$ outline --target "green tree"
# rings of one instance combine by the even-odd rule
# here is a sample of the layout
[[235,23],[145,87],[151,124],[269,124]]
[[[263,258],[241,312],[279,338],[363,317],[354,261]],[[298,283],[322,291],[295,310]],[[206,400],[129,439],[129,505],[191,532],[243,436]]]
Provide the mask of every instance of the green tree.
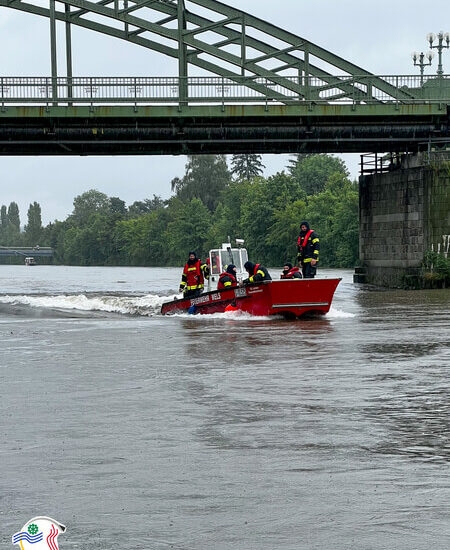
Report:
[[94,214],[108,211],[110,203],[107,195],[94,189],[88,190],[90,191],[85,192],[78,196],[76,196],[73,202],[74,207],[72,215],[72,218],[75,224],[80,225],[84,225],[88,223],[92,214]]
[[1,207],[0,214],[0,243],[4,246],[6,245],[7,239],[7,228],[8,222],[7,209],[6,205],[2,205]]
[[304,191],[308,195],[313,195],[319,193],[324,190],[326,183],[332,174],[339,173],[346,177],[349,175],[348,171],[343,160],[326,154],[315,154],[301,157],[293,164],[288,168],[291,175]]
[[288,175],[283,172],[266,179],[260,178],[254,179],[247,195],[243,200],[241,208],[241,224],[250,255],[254,260],[274,265],[284,261],[285,252],[278,248],[279,243],[271,239],[271,228],[276,221],[275,212],[285,210],[288,204],[304,198],[304,194],[297,183]]
[[220,202],[217,207],[212,218],[212,223],[208,237],[208,244],[209,248],[215,248],[223,242],[230,236],[231,240],[244,237],[245,233],[242,223],[241,210],[242,205],[251,192],[252,182],[245,180],[240,182],[235,181],[225,188],[220,197]]
[[262,156],[255,154],[237,154],[232,156],[231,167],[232,165],[231,172],[238,180],[249,180],[255,177],[262,175],[265,167],[262,162]]
[[179,199],[183,201],[190,201],[194,198],[200,199],[212,213],[214,211],[219,201],[220,193],[231,183],[231,178],[224,155],[192,155],[188,157],[185,174],[183,178],[174,178],[171,183],[171,188]]
[[164,207],[166,203],[160,196],[154,195],[152,199],[146,199],[142,201],[135,201],[128,209],[130,215],[134,217],[140,216],[149,213],[153,211]]
[[8,224],[8,220],[7,209],[6,205],[2,205],[1,207],[0,214],[1,227],[5,229]]
[[274,258],[274,264],[282,265],[284,262],[289,261],[295,265],[297,256],[297,242],[300,229],[299,226],[299,220],[303,220],[305,215],[306,205],[305,200],[297,200],[282,204],[273,211],[272,222],[268,230],[267,241],[268,245],[273,249],[277,251],[277,258]]
[[73,226],[68,228],[62,235],[61,247],[59,253],[64,263],[71,265],[84,265],[81,247],[81,240],[82,228]]
[[19,208],[16,202],[11,202],[8,208],[7,219],[8,217],[8,224],[9,226],[13,226],[18,233],[20,230],[20,221]]
[[117,262],[118,251],[114,233],[117,217],[103,213],[91,214],[90,223],[80,227],[72,227],[67,230],[64,235],[63,242],[64,252],[63,256],[65,262],[70,264],[93,265],[115,265]]
[[110,197],[109,200],[109,212],[113,214],[117,214],[121,216],[125,216],[127,212],[126,203],[118,197]]
[[208,209],[199,198],[194,198],[185,203],[175,198],[170,200],[171,220],[168,225],[166,235],[172,261],[177,263],[181,263],[185,261],[189,250],[194,250],[199,257],[205,257],[208,251],[206,244],[211,222],[211,215]]
[[358,258],[359,239],[358,192],[357,186],[341,174],[335,173],[326,184],[324,191],[308,198],[308,202],[304,212],[304,217],[309,221],[312,228],[316,230],[321,241],[320,264],[333,267],[354,267]]
[[61,222],[56,220],[55,222],[51,222],[44,228],[43,233],[43,244],[46,246],[51,246],[54,250],[54,257],[57,262],[64,262],[64,240],[65,232],[71,227],[70,222],[66,221]]
[[[298,171],[292,174],[279,173],[267,178],[260,177],[231,181],[224,157],[212,155],[208,157],[189,157],[184,180],[175,180],[176,195],[166,202],[154,195],[152,199],[137,201],[128,208],[119,197],[109,197],[93,189],[74,198],[74,212],[64,222],[56,221],[41,229],[39,244],[53,246],[57,261],[78,265],[179,265],[185,262],[188,251],[193,249],[204,259],[209,249],[219,245],[227,239],[244,238],[252,260],[271,266],[281,265],[286,260],[295,261],[299,223],[306,218],[319,235],[321,242],[320,266],[353,267],[358,257],[358,189],[356,184],[349,181],[345,167],[339,159],[325,155],[307,155],[296,159]],[[2,244],[21,245],[20,222],[16,203],[11,203],[10,208],[2,207],[1,214]],[[37,238],[32,227],[41,228],[39,204],[34,202],[30,207],[24,237],[34,245]],[[317,177],[314,189],[306,187],[306,175]],[[210,201],[208,206],[201,200],[200,195]]]
[[127,220],[120,221],[116,227],[115,238],[121,259],[127,263],[133,265],[146,265],[157,266],[166,265],[171,262],[171,258],[168,248],[167,233],[167,227],[170,220],[170,214],[167,208],[159,208],[145,215]]
[[3,239],[6,245],[11,246],[19,246],[22,244],[21,240],[20,225],[20,221],[19,208],[16,202],[12,201],[9,206],[7,213],[7,222],[5,228]]
[[25,237],[26,241],[29,246],[35,246],[41,243],[41,239],[43,230],[42,224],[41,213],[41,207],[39,203],[33,202],[29,207],[27,215],[28,217],[28,222],[24,229],[25,231]]
[[304,160],[313,155],[310,153],[298,153],[296,154],[292,154],[291,157],[292,157],[288,162],[288,168],[287,168],[290,175],[293,176],[295,171],[296,171],[297,166]]

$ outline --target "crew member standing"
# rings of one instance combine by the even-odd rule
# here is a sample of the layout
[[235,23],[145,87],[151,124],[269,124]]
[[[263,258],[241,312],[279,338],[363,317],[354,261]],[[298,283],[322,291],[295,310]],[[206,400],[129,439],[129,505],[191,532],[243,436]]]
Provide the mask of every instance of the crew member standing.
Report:
[[285,262],[282,274],[280,278],[283,279],[301,279],[302,277],[298,267],[293,267],[293,265],[289,262]]
[[249,277],[243,281],[243,284],[247,284],[260,282],[268,280],[272,280],[271,276],[266,268],[260,264],[254,264],[248,261],[244,265],[245,270],[249,273]]
[[308,222],[305,221],[301,223],[301,229],[297,244],[298,252],[298,258],[299,264],[302,268],[303,278],[315,278],[317,268],[316,266],[319,258],[319,249],[320,251],[319,239],[315,231],[311,229]]
[[220,275],[218,283],[217,290],[221,290],[235,287],[238,285],[236,275],[237,277],[236,270],[236,266],[232,264],[229,264],[225,272]]
[[195,252],[191,251],[189,254],[189,258],[184,268],[180,285],[179,291],[184,293],[184,297],[195,297],[199,296],[204,288],[204,280],[209,278],[209,268],[207,264],[201,262],[201,261],[197,256]]

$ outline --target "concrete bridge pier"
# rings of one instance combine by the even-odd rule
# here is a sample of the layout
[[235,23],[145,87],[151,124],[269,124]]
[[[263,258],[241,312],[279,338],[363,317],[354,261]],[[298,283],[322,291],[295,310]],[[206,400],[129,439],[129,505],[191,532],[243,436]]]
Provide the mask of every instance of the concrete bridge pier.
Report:
[[450,236],[450,155],[443,153],[419,154],[405,158],[397,169],[384,173],[377,173],[360,177],[360,259],[362,268],[357,269],[353,280],[388,287],[408,287],[410,281],[420,281],[422,274],[421,266],[425,253],[429,250],[448,252]]

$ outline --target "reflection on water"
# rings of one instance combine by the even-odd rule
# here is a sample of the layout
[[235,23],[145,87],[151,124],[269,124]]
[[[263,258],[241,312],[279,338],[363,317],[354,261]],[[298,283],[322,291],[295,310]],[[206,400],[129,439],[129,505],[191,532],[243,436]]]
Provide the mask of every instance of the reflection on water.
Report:
[[363,347],[365,353],[369,356],[371,361],[377,361],[384,362],[388,356],[390,360],[399,360],[403,359],[407,360],[412,358],[430,355],[444,347],[448,347],[450,346],[440,343],[406,343],[402,344],[390,343],[380,343],[376,344],[370,344]]
[[[377,291],[352,285],[350,272],[338,273],[344,277],[336,295],[331,316],[292,322],[280,319],[184,316],[164,318],[157,314],[158,305],[178,282],[180,270],[165,270],[162,292],[138,296],[95,287],[95,276],[89,277],[92,294],[61,296],[63,275],[45,282],[49,294],[0,304],[2,444],[2,511],[5,545],[22,520],[45,513],[69,525],[60,547],[84,549],[191,548],[286,550],[333,548],[339,550],[352,548],[412,550],[430,546],[435,550],[449,549],[448,513],[450,408],[448,374],[450,366],[450,292]],[[120,269],[101,280],[127,281],[132,287],[132,270]],[[63,304],[106,308],[102,311],[64,309]],[[27,298],[29,289],[14,282],[16,291]],[[79,283],[69,279],[67,287],[79,293]],[[139,270],[139,286],[148,276]]]

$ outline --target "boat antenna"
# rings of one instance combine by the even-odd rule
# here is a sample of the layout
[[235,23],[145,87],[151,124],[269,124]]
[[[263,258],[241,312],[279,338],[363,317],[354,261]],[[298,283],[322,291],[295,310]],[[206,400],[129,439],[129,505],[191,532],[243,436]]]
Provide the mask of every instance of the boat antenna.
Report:
[[229,259],[231,264],[235,265],[235,263],[233,257],[232,251],[230,246],[228,247],[227,248]]

